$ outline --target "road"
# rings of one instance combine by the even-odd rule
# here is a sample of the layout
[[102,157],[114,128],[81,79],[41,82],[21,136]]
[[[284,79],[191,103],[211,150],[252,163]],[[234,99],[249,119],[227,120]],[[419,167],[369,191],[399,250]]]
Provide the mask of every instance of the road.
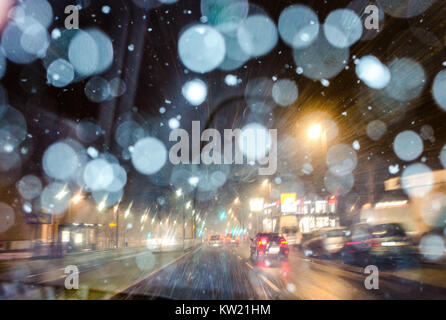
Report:
[[[59,259],[45,259],[4,262],[0,263],[0,299],[106,299],[136,282],[145,278],[153,272],[182,256],[183,252],[175,252],[153,253],[144,248],[124,248],[126,249],[111,250],[67,256]],[[66,290],[64,284],[67,275],[65,269],[68,265],[77,267],[79,271],[79,290]]]
[[[156,298],[179,299],[336,299],[446,299],[446,289],[397,276],[399,272],[409,272],[419,275],[423,266],[415,266],[413,270],[400,270],[396,273],[386,269],[379,273],[379,290],[366,290],[364,283],[366,276],[361,267],[346,266],[335,260],[309,259],[296,250],[291,252],[288,261],[280,261],[268,260],[256,263],[249,260],[249,251],[248,247],[232,248],[211,248],[203,246],[193,252],[155,273],[146,279],[128,288],[112,298],[117,299],[149,299]],[[445,273],[442,269],[438,274],[444,277]]]
[[[394,270],[379,266],[379,290],[366,290],[364,283],[366,276],[362,267],[345,265],[335,258],[330,260],[307,258],[298,250],[291,250],[288,261],[276,261],[272,259],[256,262],[250,260],[248,246],[216,248],[209,248],[204,244],[186,253],[181,251],[158,253],[153,253],[144,248],[129,248],[77,255],[67,256],[61,259],[0,262],[0,299],[152,299],[156,298],[177,299],[257,299],[261,300],[282,299],[446,299],[446,269],[441,266],[418,265]],[[64,281],[66,277],[64,270],[67,265],[76,265],[79,270],[79,290],[69,290],[64,288]]]

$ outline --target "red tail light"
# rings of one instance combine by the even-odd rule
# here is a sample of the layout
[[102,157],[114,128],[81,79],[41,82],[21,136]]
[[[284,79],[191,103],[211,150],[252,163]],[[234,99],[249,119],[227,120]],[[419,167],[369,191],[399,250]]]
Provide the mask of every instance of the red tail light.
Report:
[[381,243],[376,241],[377,240],[371,239],[364,241],[367,242],[369,246],[373,247],[377,247],[381,246]]
[[361,242],[347,242],[346,245],[357,245],[361,244]]
[[265,238],[260,238],[258,242],[258,246],[266,246],[267,243],[267,239]]
[[288,243],[286,239],[282,239],[280,243],[280,246],[287,246],[288,244]]

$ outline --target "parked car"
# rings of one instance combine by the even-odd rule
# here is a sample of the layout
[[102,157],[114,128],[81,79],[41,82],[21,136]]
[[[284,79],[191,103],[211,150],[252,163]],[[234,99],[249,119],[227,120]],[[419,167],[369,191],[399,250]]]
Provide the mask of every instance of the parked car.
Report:
[[404,260],[409,261],[412,257],[412,244],[406,233],[401,225],[397,223],[386,223],[373,225],[361,224],[353,228],[351,233],[351,237],[346,243],[343,250],[342,256],[345,263],[357,263],[368,264],[378,262],[395,262]]
[[251,253],[251,259],[254,260],[262,259],[266,257],[271,257],[279,259],[288,259],[289,249],[287,240],[281,234],[277,233],[260,233],[256,235],[256,237],[251,239],[250,251]]
[[316,231],[307,236],[302,245],[305,255],[310,256],[315,256],[319,257],[326,256],[330,256],[338,254],[343,248],[347,238],[349,232],[346,228],[342,227],[332,227],[330,228],[323,228]]
[[343,263],[348,264],[369,264],[370,257],[369,256],[369,247],[370,245],[368,240],[372,238],[372,226],[366,223],[362,223],[354,225],[351,229],[349,235],[346,239],[346,242],[341,252],[341,259]]
[[369,240],[370,245],[369,250],[369,254],[375,261],[394,260],[404,260],[409,259],[412,252],[412,248],[411,243],[405,231],[401,225],[396,223],[390,223],[386,224],[374,225],[372,228],[372,239]]

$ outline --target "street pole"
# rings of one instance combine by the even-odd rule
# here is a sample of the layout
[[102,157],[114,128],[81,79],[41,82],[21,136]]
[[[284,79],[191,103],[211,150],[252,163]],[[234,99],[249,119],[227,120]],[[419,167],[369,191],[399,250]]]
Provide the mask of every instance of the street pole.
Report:
[[118,249],[119,243],[119,209],[117,209],[116,212],[116,241],[115,245],[116,249]]
[[181,205],[182,209],[182,213],[183,227],[183,252],[185,249],[185,214],[184,199],[184,195],[182,196],[183,200]]
[[[269,208],[270,212],[270,220],[271,228],[271,232],[274,232],[273,222],[273,218],[272,207]],[[272,201],[271,197],[272,183],[273,182],[269,181],[269,188],[268,201],[269,205],[271,200]]]

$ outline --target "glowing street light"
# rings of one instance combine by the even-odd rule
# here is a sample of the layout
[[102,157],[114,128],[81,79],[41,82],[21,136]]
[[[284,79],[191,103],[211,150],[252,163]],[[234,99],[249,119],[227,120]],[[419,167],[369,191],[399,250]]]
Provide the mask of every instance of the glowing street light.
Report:
[[310,139],[313,140],[318,140],[322,133],[322,128],[320,124],[313,124],[308,130],[307,134]]
[[74,204],[76,204],[80,202],[83,198],[81,191],[78,192],[80,193],[78,193],[71,198],[71,202]]
[[132,208],[133,202],[133,200],[129,205],[129,206],[126,210],[124,214],[124,217],[127,218],[129,216],[131,208]]
[[240,201],[239,197],[236,197],[234,200],[234,204],[238,204]]
[[62,200],[68,193],[67,187],[65,184],[64,186],[55,196],[56,199],[58,200]]
[[98,205],[98,207],[97,207],[99,212],[101,212],[105,209],[106,205],[107,196],[106,195]]
[[182,189],[181,188],[177,190],[176,191],[176,196],[179,197],[182,195]]
[[262,186],[265,187],[268,185],[269,181],[270,180],[266,179],[262,182]]

